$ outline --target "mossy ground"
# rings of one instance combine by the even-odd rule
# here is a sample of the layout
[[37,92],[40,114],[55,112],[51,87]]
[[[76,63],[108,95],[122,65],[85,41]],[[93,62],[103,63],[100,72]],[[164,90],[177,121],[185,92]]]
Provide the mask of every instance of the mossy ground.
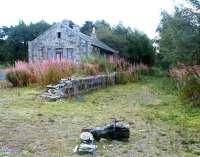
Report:
[[133,157],[164,156],[162,157],[198,156],[199,150],[200,140],[200,109],[192,107],[186,104],[182,104],[177,97],[177,92],[173,85],[173,81],[165,77],[148,77],[139,82],[125,85],[118,85],[92,92],[77,98],[72,98],[68,100],[63,100],[55,102],[48,102],[38,99],[37,95],[41,93],[43,89],[37,87],[15,88],[0,88],[0,156],[5,156],[24,157],[22,156],[62,157],[79,156],[73,153],[73,149],[79,142],[79,137],[81,129],[94,127],[103,125],[110,122],[114,119],[122,120],[130,124],[131,134],[129,142],[116,144],[111,141],[103,140],[97,143],[98,147],[96,154],[93,156],[114,157]]

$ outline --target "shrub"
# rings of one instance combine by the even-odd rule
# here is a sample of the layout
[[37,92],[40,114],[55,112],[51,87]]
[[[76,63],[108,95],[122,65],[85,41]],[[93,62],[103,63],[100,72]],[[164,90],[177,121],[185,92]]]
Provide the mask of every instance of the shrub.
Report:
[[138,70],[140,70],[135,67],[137,66],[132,66],[134,65],[130,66],[129,66],[127,71],[120,71],[116,73],[116,83],[119,84],[125,84],[129,82],[134,82],[138,80],[139,79]]
[[31,73],[27,68],[25,63],[23,62],[17,62],[16,65],[16,67],[12,67],[6,70],[7,72],[6,76],[7,80],[13,84],[13,86],[26,86],[30,83]]
[[158,77],[167,76],[167,71],[162,69],[163,68],[156,67],[152,67],[147,70],[143,71],[144,76],[145,75],[148,75]]
[[116,73],[116,84],[125,84],[129,82],[129,77],[127,73],[125,72],[120,72]]
[[8,73],[7,71],[6,78],[7,80],[12,83],[13,86],[18,86],[18,79],[16,73],[13,71],[9,71]]
[[192,104],[192,105],[199,106],[200,108],[200,80],[196,77],[193,75],[189,75],[184,78],[184,84],[180,90],[179,95],[181,99],[182,100]]
[[200,65],[196,65],[190,66],[180,65],[182,66],[178,68],[174,68],[169,71],[169,75],[174,78],[177,82],[177,86],[178,88],[183,87],[181,86],[185,84],[185,80],[186,80],[188,79],[184,79],[188,76],[194,76],[200,80]]
[[89,75],[95,75],[100,74],[98,65],[86,63],[85,64],[81,64],[79,68],[79,72],[80,74]]
[[107,73],[112,72],[116,70],[116,66],[113,62],[112,63],[110,59],[111,57],[109,59],[103,56],[102,56],[93,55],[89,56],[83,58],[83,63],[85,64],[89,64],[96,65],[97,69],[98,67],[98,72],[105,73],[105,72]]
[[188,66],[182,65],[178,68],[174,68],[169,71],[169,75],[175,79],[176,81],[176,85],[179,91],[179,96],[181,100],[196,106],[200,106],[200,65],[198,65]]
[[8,72],[6,76],[7,80],[13,84],[13,86],[27,86],[30,82],[30,74],[26,71],[21,71],[17,70],[19,71],[12,71]]

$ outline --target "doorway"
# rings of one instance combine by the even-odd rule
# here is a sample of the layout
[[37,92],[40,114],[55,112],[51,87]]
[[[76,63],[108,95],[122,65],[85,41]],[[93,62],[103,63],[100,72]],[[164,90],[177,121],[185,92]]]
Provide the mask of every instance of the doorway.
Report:
[[63,57],[63,49],[61,48],[57,48],[56,51],[55,59],[57,60],[61,60]]

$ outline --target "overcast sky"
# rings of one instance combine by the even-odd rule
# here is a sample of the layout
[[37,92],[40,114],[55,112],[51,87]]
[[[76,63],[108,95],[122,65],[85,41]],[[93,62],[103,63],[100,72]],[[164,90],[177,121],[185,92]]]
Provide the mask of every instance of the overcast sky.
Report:
[[153,38],[155,35],[155,30],[159,22],[161,9],[164,9],[170,12],[173,12],[173,7],[174,3],[173,0],[2,0],[0,3],[1,7],[0,12],[0,26],[8,26],[17,24],[20,18],[26,22],[26,23],[35,22],[42,20],[44,20],[50,23],[62,21],[64,19],[69,19],[82,26],[85,20],[89,20],[94,21],[99,19],[103,19],[110,23],[111,25],[115,25],[120,22],[127,26],[131,26],[132,28],[136,28],[146,33],[149,37]]

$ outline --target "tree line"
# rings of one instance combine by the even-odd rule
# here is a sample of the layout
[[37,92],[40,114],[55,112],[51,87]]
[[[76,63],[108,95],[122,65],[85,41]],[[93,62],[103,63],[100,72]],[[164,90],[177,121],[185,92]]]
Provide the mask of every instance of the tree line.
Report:
[[184,1],[188,4],[186,5],[179,5],[175,7],[175,12],[172,14],[167,13],[166,11],[162,11],[161,14],[161,20],[157,30],[159,33],[159,37],[155,40],[159,46],[159,52],[161,52],[157,54],[157,64],[158,64],[165,68],[169,68],[174,66],[183,65],[181,64],[187,65],[200,64],[200,1],[198,0],[186,0]]
[[95,27],[97,36],[100,40],[104,42],[111,47],[116,49],[117,50],[118,50],[120,55],[126,58],[131,62],[139,63],[141,62],[148,65],[153,65],[155,56],[155,52],[153,46],[152,47],[153,42],[154,41],[150,40],[146,34],[137,30],[134,30],[129,27],[125,27],[122,23],[120,23],[112,28],[110,24],[103,20],[99,21],[99,20],[95,22],[90,21],[86,21],[82,28],[81,29],[82,32],[88,35],[90,35],[92,31],[92,28]]
[[22,20],[15,26],[5,27],[7,26],[5,26],[0,29],[0,62],[3,63],[7,63],[5,62],[12,63],[17,60],[27,60],[28,58],[28,41],[30,41],[37,37],[40,34],[49,28],[51,25],[44,21],[41,21],[34,24],[35,23],[30,23],[29,25],[25,24]]

